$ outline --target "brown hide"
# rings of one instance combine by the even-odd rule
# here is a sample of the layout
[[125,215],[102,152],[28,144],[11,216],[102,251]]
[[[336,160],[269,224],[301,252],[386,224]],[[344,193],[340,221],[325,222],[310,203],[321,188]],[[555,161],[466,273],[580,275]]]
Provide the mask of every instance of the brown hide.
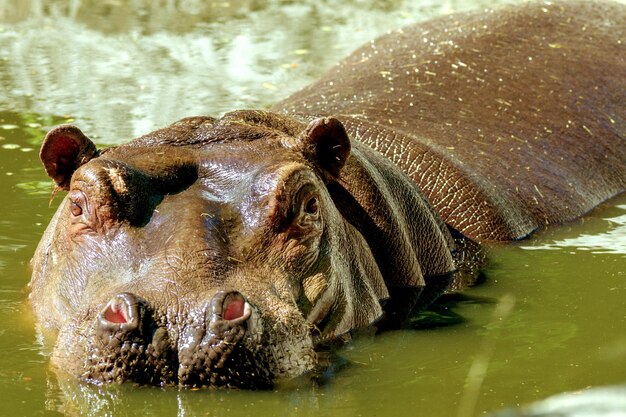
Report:
[[626,6],[610,3],[567,2],[539,3],[506,10],[498,14],[487,12],[449,16],[392,33],[364,46],[329,71],[318,81],[276,105],[273,110],[307,116],[335,115],[344,123],[352,138],[361,141],[387,156],[419,185],[446,223],[477,241],[512,240],[522,238],[543,225],[568,221],[585,213],[601,202],[626,190],[626,47],[623,40],[626,26]]
[[[426,285],[425,278],[430,276],[434,292],[440,291],[455,268],[450,252],[454,249],[455,245],[444,224],[434,215],[430,206],[412,184],[386,160],[365,146],[356,143],[337,178],[329,180],[327,186],[337,208],[343,216],[365,239],[385,280],[386,286],[411,287],[421,287]],[[121,151],[126,162],[148,173],[156,184],[167,183],[174,189],[179,182],[174,178],[190,178],[192,175],[174,175],[191,164],[186,161],[212,149],[207,146],[219,143],[265,140],[279,132],[295,137],[301,135],[306,125],[291,117],[258,110],[241,110],[228,113],[218,120],[205,117],[192,117],[180,120],[166,127],[147,134],[105,155]]]

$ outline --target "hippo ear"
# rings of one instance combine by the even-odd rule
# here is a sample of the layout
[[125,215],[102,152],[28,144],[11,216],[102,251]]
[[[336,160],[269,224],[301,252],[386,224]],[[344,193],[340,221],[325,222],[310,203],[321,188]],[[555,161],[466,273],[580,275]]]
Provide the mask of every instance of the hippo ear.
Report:
[[338,177],[340,172],[349,156],[351,147],[349,138],[343,125],[339,120],[331,117],[327,118],[320,118],[313,120],[299,137],[300,146],[305,158],[317,166],[324,175],[326,180]]
[[71,125],[61,125],[51,130],[45,137],[40,152],[40,158],[48,175],[53,179],[58,188],[68,190],[71,178],[76,169],[98,155],[98,151],[92,141],[82,133],[82,131],[76,127]]

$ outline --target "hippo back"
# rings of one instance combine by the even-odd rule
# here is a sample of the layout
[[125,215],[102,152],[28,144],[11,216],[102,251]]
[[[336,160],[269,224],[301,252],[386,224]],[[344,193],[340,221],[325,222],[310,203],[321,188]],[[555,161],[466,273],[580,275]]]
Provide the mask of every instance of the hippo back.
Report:
[[626,47],[623,42],[626,17],[626,6],[609,3],[554,2],[507,9],[496,15],[490,12],[450,16],[388,34],[364,46],[329,71],[317,82],[277,104],[273,110],[309,117],[333,114],[344,123],[351,136],[385,155],[417,183],[447,224],[476,241],[517,240],[546,224],[569,221],[585,213],[601,202],[626,190]]

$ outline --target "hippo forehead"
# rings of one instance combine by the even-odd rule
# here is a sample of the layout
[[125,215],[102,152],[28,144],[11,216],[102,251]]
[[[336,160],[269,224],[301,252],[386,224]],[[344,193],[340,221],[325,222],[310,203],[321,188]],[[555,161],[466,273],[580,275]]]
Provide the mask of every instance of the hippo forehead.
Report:
[[[237,222],[250,229],[257,229],[275,208],[276,201],[290,188],[301,186],[303,179],[323,185],[300,155],[282,145],[284,138],[247,142],[213,143],[199,149],[193,149],[180,158],[174,157],[162,163],[153,164],[149,159],[155,152],[147,147],[141,159],[125,155],[123,148],[106,155],[112,163],[121,162],[136,168],[135,176],[147,175],[154,183],[148,186],[148,192],[163,195],[165,200],[154,208],[158,211],[167,210],[166,202],[172,206],[170,216],[183,218],[184,214],[176,211],[191,212],[200,210],[202,215],[227,215],[237,217]],[[108,177],[107,186],[123,191],[132,188],[106,163],[104,167],[95,168],[104,171],[91,177]],[[164,149],[164,154],[180,155],[179,149]]]
[[[103,158],[120,160],[157,179],[161,178],[170,183],[175,183],[180,180],[181,167],[192,167],[196,171],[197,179],[205,186],[219,191],[221,195],[230,195],[244,185],[265,184],[260,177],[264,174],[277,172],[281,166],[297,161],[305,164],[301,154],[293,150],[297,136],[305,126],[290,119],[274,118],[268,119],[263,112],[245,111],[237,111],[226,115],[220,120],[203,117],[184,119],[164,129],[155,131],[128,144],[104,152]],[[162,184],[167,188],[173,184]],[[189,173],[183,172],[183,176]]]
[[189,146],[183,148],[169,145],[154,147],[120,147],[104,153],[102,157],[91,161],[76,172],[72,181],[72,188],[89,190],[92,196],[99,195],[99,204],[107,204],[112,195],[128,194],[128,201],[119,210],[127,210],[133,203],[144,205],[137,199],[146,198],[143,194],[158,196],[153,215],[170,211],[168,217],[184,217],[196,211],[206,214],[213,214],[227,207],[243,219],[252,219],[252,214],[256,212],[260,215],[275,198],[281,194],[289,178],[300,171],[309,171],[309,178],[314,178],[311,170],[301,156],[284,146],[279,137],[251,142],[241,141],[208,144],[200,148]]
[[294,152],[275,143],[264,142],[246,143],[238,143],[210,146],[200,157],[198,161],[198,179],[205,188],[214,191],[216,198],[220,200],[242,198],[242,192],[248,195],[252,193],[257,196],[266,195],[279,184],[284,177],[299,169],[308,168],[303,159]]

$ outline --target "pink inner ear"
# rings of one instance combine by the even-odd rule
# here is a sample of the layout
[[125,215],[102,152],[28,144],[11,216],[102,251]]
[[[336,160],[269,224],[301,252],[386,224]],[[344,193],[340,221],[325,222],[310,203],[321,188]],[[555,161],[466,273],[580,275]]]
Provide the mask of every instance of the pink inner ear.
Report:
[[223,320],[233,320],[242,317],[244,313],[245,302],[242,298],[238,297],[236,298],[232,298],[224,305],[223,314]]
[[60,135],[54,138],[46,152],[45,159],[52,161],[59,161],[66,164],[70,160],[72,163],[79,151],[79,146],[70,136]]
[[80,150],[78,144],[71,137],[64,135],[59,135],[48,139],[41,156],[42,160],[49,176],[59,183],[63,182],[68,172],[71,173],[76,167],[76,159]]

